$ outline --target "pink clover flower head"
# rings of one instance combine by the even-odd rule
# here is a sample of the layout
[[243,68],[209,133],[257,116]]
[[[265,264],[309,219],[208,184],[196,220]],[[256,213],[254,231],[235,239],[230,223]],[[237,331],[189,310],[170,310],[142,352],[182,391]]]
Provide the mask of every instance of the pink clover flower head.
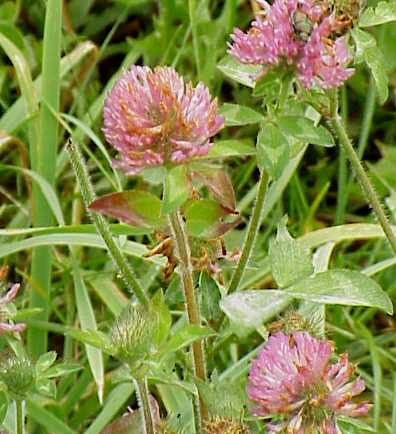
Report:
[[314,84],[324,89],[328,89],[341,86],[354,73],[354,69],[346,67],[351,59],[348,50],[347,41],[345,37],[340,37],[333,41],[329,38],[332,32],[331,25],[332,17],[328,17],[315,29],[314,29],[308,42],[302,49],[302,54],[297,64],[297,74],[300,81],[305,88],[311,88]]
[[271,68],[283,65],[294,65],[298,79],[304,87],[311,88],[315,86],[325,89],[339,87],[353,74],[354,70],[346,66],[352,61],[348,51],[347,38],[338,36],[339,32],[345,30],[345,22],[331,14],[328,3],[314,0],[275,0],[271,5],[263,0],[257,0],[263,10],[256,17],[246,34],[239,29],[234,29],[229,46],[229,53],[242,63],[258,65],[263,65],[263,73],[259,74],[257,78],[261,77]]
[[7,321],[9,314],[7,310],[7,305],[11,303],[15,298],[17,296],[20,286],[19,284],[14,284],[3,297],[0,298],[0,335],[7,333],[19,333],[25,330],[26,325],[21,323],[17,324],[12,324]]
[[154,69],[133,65],[129,70],[125,71],[109,93],[104,106],[104,126],[103,131],[107,141],[119,151],[121,159],[115,163],[128,174],[132,175],[149,166],[180,164],[194,157],[206,155],[212,146],[211,139],[224,125],[224,118],[218,115],[218,107],[216,99],[212,99],[208,89],[204,84],[200,83],[195,87],[190,83],[185,83],[182,77],[171,67],[158,67]]
[[236,28],[231,36],[232,42],[229,46],[229,53],[243,63],[252,64],[260,64],[266,66],[276,66],[283,60],[290,64],[293,63],[294,59],[298,52],[300,44],[294,37],[294,30],[292,22],[290,18],[296,8],[297,0],[277,0],[271,5],[265,1],[257,1],[263,9],[262,13],[257,16],[250,29],[247,33],[242,32],[240,29]]
[[363,379],[350,380],[355,368],[349,363],[347,354],[341,355],[338,361],[333,364],[329,362],[334,354],[334,347],[329,341],[316,339],[306,332],[294,332],[291,336],[279,331],[270,337],[265,347],[252,363],[249,375],[247,392],[250,399],[254,402],[253,413],[256,416],[278,415],[281,421],[267,424],[268,433],[275,433],[286,432],[292,434],[301,434],[319,432],[323,434],[329,434],[338,433],[335,417],[340,414],[351,417],[364,416],[372,406],[367,401],[356,403],[351,399],[362,392],[366,388]]

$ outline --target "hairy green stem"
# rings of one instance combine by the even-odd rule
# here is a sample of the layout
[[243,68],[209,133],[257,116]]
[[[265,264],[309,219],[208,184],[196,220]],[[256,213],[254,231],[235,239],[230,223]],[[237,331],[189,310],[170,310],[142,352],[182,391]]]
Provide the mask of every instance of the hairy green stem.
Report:
[[[187,235],[185,231],[183,220],[179,212],[175,211],[170,214],[169,218],[169,222],[175,247],[175,251],[179,262],[180,273],[189,323],[196,325],[201,325],[201,322],[199,306],[195,292],[192,273],[191,254]],[[206,365],[204,349],[202,341],[195,341],[192,345],[193,362],[194,372],[196,377],[204,381],[206,380]],[[200,415],[203,419],[207,417],[207,411],[201,398],[199,404]]]
[[264,202],[267,189],[268,179],[265,172],[261,172],[253,213],[249,225],[242,249],[241,256],[231,279],[228,290],[228,293],[238,290],[253,250],[259,229],[262,221],[262,217],[264,206]]
[[144,434],[155,434],[155,423],[154,423],[151,411],[149,393],[148,386],[146,377],[142,380],[134,379],[136,394],[141,414],[142,421],[142,425],[144,430]]
[[[344,223],[348,192],[349,191],[347,183],[348,172],[347,167],[347,160],[344,149],[341,147],[339,154],[339,163],[338,172],[337,187],[338,191],[337,196],[337,201],[335,219],[334,223],[337,225],[340,225]],[[346,87],[345,86],[342,88],[341,109],[341,114],[344,124],[347,125],[348,111],[348,100]]]
[[368,177],[347,133],[342,119],[338,112],[338,94],[335,92],[332,96],[332,108],[330,117],[327,121],[333,133],[337,138],[341,146],[342,146],[359,181],[362,189],[368,201],[377,217],[382,228],[395,254],[396,254],[396,237],[386,216],[381,203]]
[[16,434],[24,434],[24,424],[23,405],[23,401],[21,400],[17,400],[15,401],[16,411]]
[[[144,290],[135,276],[123,253],[111,233],[107,221],[100,215],[95,213],[91,213],[92,220],[97,230],[107,247],[109,253],[120,272],[121,276],[129,290],[135,294],[140,303],[147,305],[150,300]],[[70,140],[67,145],[70,158],[76,177],[78,181],[84,205],[88,211],[90,204],[95,200],[95,195],[86,167],[82,154],[77,144]]]

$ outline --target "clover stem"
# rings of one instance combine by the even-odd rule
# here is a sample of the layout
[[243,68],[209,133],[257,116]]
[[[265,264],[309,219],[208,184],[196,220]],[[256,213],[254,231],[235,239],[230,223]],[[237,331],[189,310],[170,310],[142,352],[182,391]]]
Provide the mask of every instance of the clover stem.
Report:
[[155,434],[155,427],[151,411],[150,401],[147,380],[147,378],[144,378],[141,380],[134,379],[136,394],[141,414],[142,421],[142,425],[144,430],[144,434]]
[[228,293],[238,290],[254,247],[258,232],[262,222],[262,216],[264,207],[264,203],[268,182],[268,178],[265,172],[261,172],[254,208],[249,224],[243,245],[241,255],[236,268],[232,276],[228,289]]
[[363,191],[363,192],[377,217],[382,228],[395,254],[396,254],[396,237],[387,218],[381,203],[359,158],[348,135],[341,117],[338,112],[338,93],[334,92],[331,96],[331,100],[332,104],[330,116],[327,118],[327,122],[332,132],[344,150],[346,155],[349,160]]
[[[200,326],[201,322],[199,306],[195,292],[193,280],[190,247],[182,218],[178,211],[174,211],[169,216],[169,222],[175,247],[175,252],[179,262],[179,268],[185,300],[186,309],[189,323],[195,325]],[[192,343],[193,366],[195,375],[198,379],[206,381],[206,365],[203,341],[196,341]],[[199,404],[200,417],[207,418],[207,411],[201,398]],[[202,432],[200,429],[198,432]]]
[[[129,290],[134,293],[139,302],[147,306],[150,300],[135,275],[124,254],[111,233],[107,221],[100,215],[95,213],[91,213],[91,217],[98,233],[101,237],[108,250],[109,254],[120,271],[120,274]],[[95,193],[91,184],[83,156],[77,143],[70,140],[68,143],[67,148],[72,166],[79,185],[84,205],[87,210],[95,198]]]
[[21,400],[17,400],[15,401],[16,411],[16,434],[24,434],[24,424],[23,405],[23,401]]

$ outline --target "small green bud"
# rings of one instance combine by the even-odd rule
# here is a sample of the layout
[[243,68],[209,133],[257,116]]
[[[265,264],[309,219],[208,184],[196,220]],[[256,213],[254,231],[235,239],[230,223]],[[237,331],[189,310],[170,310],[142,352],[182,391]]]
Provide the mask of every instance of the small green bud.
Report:
[[115,321],[110,332],[110,338],[115,350],[115,356],[130,366],[134,376],[136,375],[136,371],[140,371],[144,365],[145,360],[149,355],[155,351],[154,341],[158,320],[151,309],[147,309],[144,305],[134,305],[130,304]]
[[35,381],[35,369],[31,362],[27,357],[19,358],[14,354],[12,354],[7,351],[0,355],[0,381],[6,386],[11,398],[15,400],[21,400],[25,399],[30,390],[34,387]]

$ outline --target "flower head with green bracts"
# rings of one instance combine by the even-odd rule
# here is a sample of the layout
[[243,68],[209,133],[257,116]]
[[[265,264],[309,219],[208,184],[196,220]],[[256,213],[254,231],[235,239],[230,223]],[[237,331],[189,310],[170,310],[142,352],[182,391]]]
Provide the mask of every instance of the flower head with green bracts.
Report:
[[367,401],[355,402],[351,399],[362,392],[365,388],[365,382],[361,379],[350,380],[355,368],[348,360],[347,354],[343,354],[336,363],[330,363],[331,359],[334,355],[334,349],[331,342],[314,338],[306,332],[295,332],[289,336],[281,331],[270,337],[264,348],[252,363],[249,375],[248,390],[249,397],[254,403],[253,414],[257,416],[266,416],[273,415],[278,418],[267,425],[268,432],[272,434],[286,432],[292,434],[335,434],[339,433],[336,422],[336,417],[340,415],[352,417],[364,416],[372,406]]
[[164,165],[175,165],[184,163],[194,157],[203,156],[207,154],[212,145],[211,139],[224,125],[224,118],[218,115],[217,101],[212,99],[207,87],[201,82],[195,88],[191,82],[185,83],[184,79],[171,67],[148,68],[134,65],[124,73],[107,96],[104,108],[104,126],[103,131],[108,142],[119,151],[121,157],[116,165],[132,176],[146,167]]

